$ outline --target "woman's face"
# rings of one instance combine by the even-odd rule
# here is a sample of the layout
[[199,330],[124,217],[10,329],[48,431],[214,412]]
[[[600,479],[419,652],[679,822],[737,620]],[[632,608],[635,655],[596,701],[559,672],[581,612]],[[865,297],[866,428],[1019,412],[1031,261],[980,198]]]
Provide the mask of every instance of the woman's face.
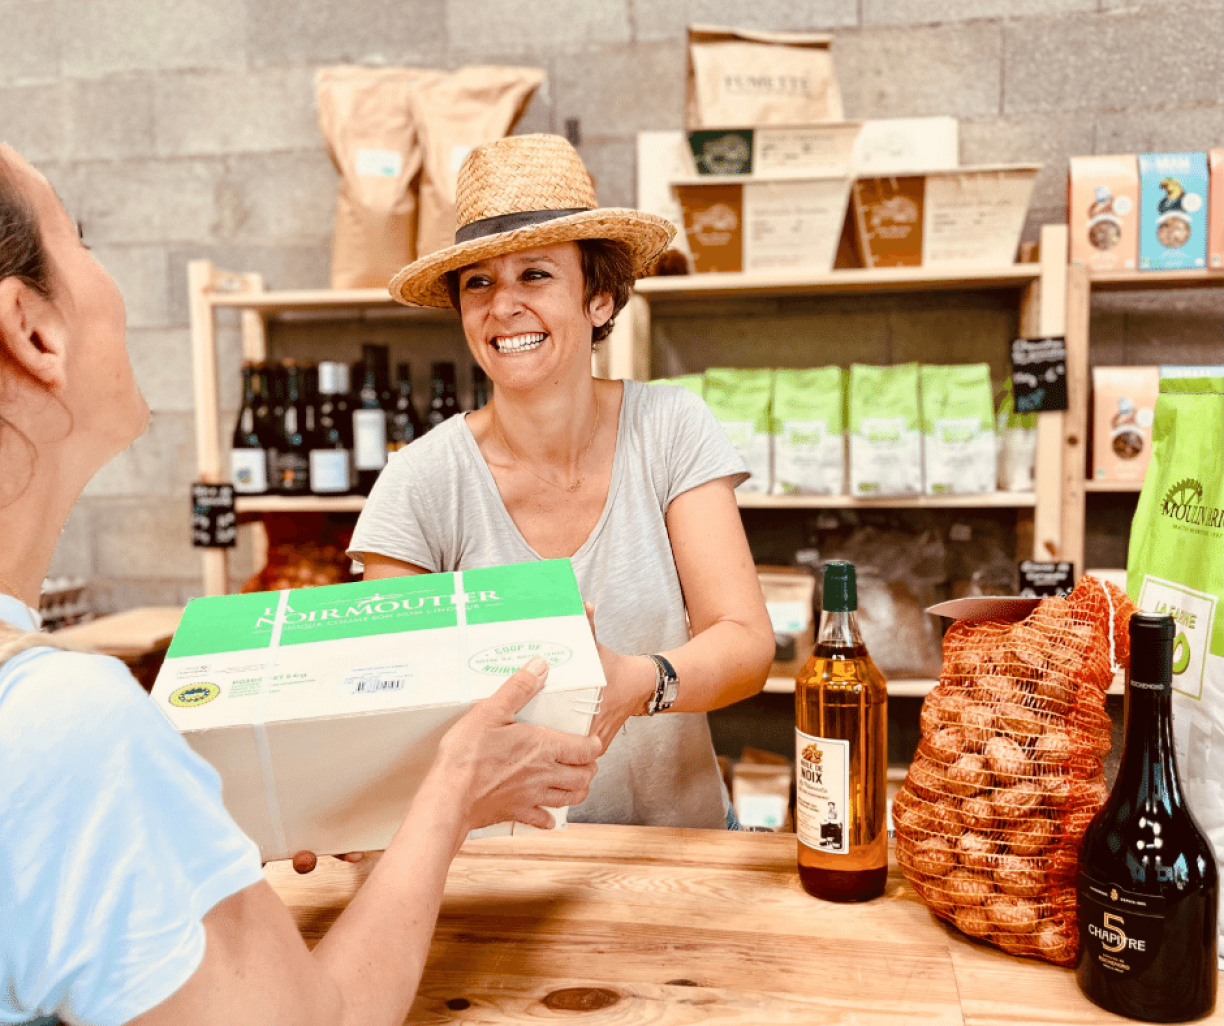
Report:
[[606,323],[612,312],[611,296],[596,296],[589,307],[584,306],[584,281],[578,244],[567,242],[496,256],[464,268],[459,273],[460,312],[465,334],[476,361],[500,389],[517,390],[574,379],[574,375],[590,374],[592,328]]
[[34,209],[51,269],[53,291],[50,314],[64,335],[64,381],[60,397],[72,414],[74,434],[84,443],[95,443],[105,459],[123,449],[143,431],[148,421],[148,407],[137,387],[125,343],[125,311],[122,298],[112,278],[84,245],[77,228],[46,179],[10,149],[2,153],[18,179],[19,188]]

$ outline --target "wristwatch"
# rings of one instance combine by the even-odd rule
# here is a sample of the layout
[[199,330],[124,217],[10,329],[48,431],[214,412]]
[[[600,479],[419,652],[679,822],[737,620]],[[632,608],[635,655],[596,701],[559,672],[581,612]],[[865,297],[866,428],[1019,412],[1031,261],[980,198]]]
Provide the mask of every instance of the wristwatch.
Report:
[[647,701],[646,715],[652,715],[669,710],[674,704],[678,694],[678,677],[674,668],[668,660],[661,655],[653,654],[647,657],[656,665],[657,677],[654,695]]

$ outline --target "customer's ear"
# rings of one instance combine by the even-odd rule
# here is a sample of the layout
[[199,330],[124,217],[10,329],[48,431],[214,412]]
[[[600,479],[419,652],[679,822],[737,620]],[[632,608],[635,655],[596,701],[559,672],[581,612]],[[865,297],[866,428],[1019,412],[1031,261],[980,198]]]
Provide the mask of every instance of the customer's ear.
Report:
[[588,307],[588,311],[593,327],[598,328],[607,323],[613,315],[614,301],[611,293],[598,293],[592,298]]
[[66,328],[62,315],[55,305],[18,277],[7,277],[0,281],[0,346],[10,361],[50,389],[61,389],[66,381]]

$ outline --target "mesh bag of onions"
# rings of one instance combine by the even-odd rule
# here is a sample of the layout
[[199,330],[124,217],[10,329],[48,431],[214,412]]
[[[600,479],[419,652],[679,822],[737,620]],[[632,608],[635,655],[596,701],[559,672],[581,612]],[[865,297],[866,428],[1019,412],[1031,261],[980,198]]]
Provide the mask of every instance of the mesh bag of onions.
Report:
[[1014,954],[1034,956],[1062,965],[1074,966],[1078,952],[1075,882],[1082,836],[1107,795],[1102,759],[1110,749],[1111,721],[1105,709],[1105,694],[1116,668],[1129,664],[1128,621],[1135,607],[1119,588],[1085,576],[1067,598],[1047,597],[1019,622],[959,620],[944,635],[942,679],[924,701],[921,716],[921,741],[907,777],[893,804],[897,862],[932,912],[964,932]]

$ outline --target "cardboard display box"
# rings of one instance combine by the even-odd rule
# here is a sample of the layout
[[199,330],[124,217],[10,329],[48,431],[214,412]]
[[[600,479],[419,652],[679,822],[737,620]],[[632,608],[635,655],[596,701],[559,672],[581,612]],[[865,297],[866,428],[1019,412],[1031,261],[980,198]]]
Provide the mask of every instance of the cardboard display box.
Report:
[[952,116],[923,117],[865,120],[858,135],[853,156],[853,167],[858,174],[908,173],[917,168],[932,170],[956,169],[959,165],[959,139],[958,120]]
[[865,266],[988,267],[1014,263],[1039,165],[1011,165],[880,175],[860,175],[853,184],[853,207],[858,244]]
[[[307,589],[200,598],[188,604],[151,696],[192,747],[221,773],[224,803],[241,828],[258,843],[263,860],[285,858],[302,849],[331,853],[386,848],[433,760],[441,737],[475,702],[491,694],[532,656],[540,655],[551,664],[546,687],[518,718],[576,734],[587,734],[605,680],[569,560],[553,560],[455,573],[430,574]],[[508,823],[495,832],[514,832]]]
[[782,566],[759,566],[757,570],[774,634],[776,646],[775,657],[769,671],[769,677],[796,677],[812,654],[815,643],[814,607],[815,579],[810,572]]
[[832,269],[847,205],[850,183],[849,177],[771,178],[732,176],[706,176],[672,183],[683,210],[685,230],[696,273],[752,271],[801,270],[824,273]]
[[1093,368],[1092,462],[1094,479],[1101,481],[1143,481],[1151,454],[1154,412],[1159,390],[1160,368],[1153,366],[1100,367]]
[[701,175],[759,175],[777,177],[797,177],[846,176],[852,171],[854,149],[863,124],[856,122],[840,122],[820,125],[772,126],[712,128],[689,131],[687,137],[696,171]]
[[1201,269],[1207,267],[1208,164],[1205,152],[1147,154],[1139,156],[1140,202],[1139,267],[1144,270]]
[[1070,261],[1096,271],[1135,270],[1138,265],[1139,193],[1138,163],[1134,155],[1071,157],[1069,166],[1068,203]]
[[1208,267],[1216,270],[1224,268],[1224,148],[1214,148],[1208,152],[1209,172],[1208,233]]

